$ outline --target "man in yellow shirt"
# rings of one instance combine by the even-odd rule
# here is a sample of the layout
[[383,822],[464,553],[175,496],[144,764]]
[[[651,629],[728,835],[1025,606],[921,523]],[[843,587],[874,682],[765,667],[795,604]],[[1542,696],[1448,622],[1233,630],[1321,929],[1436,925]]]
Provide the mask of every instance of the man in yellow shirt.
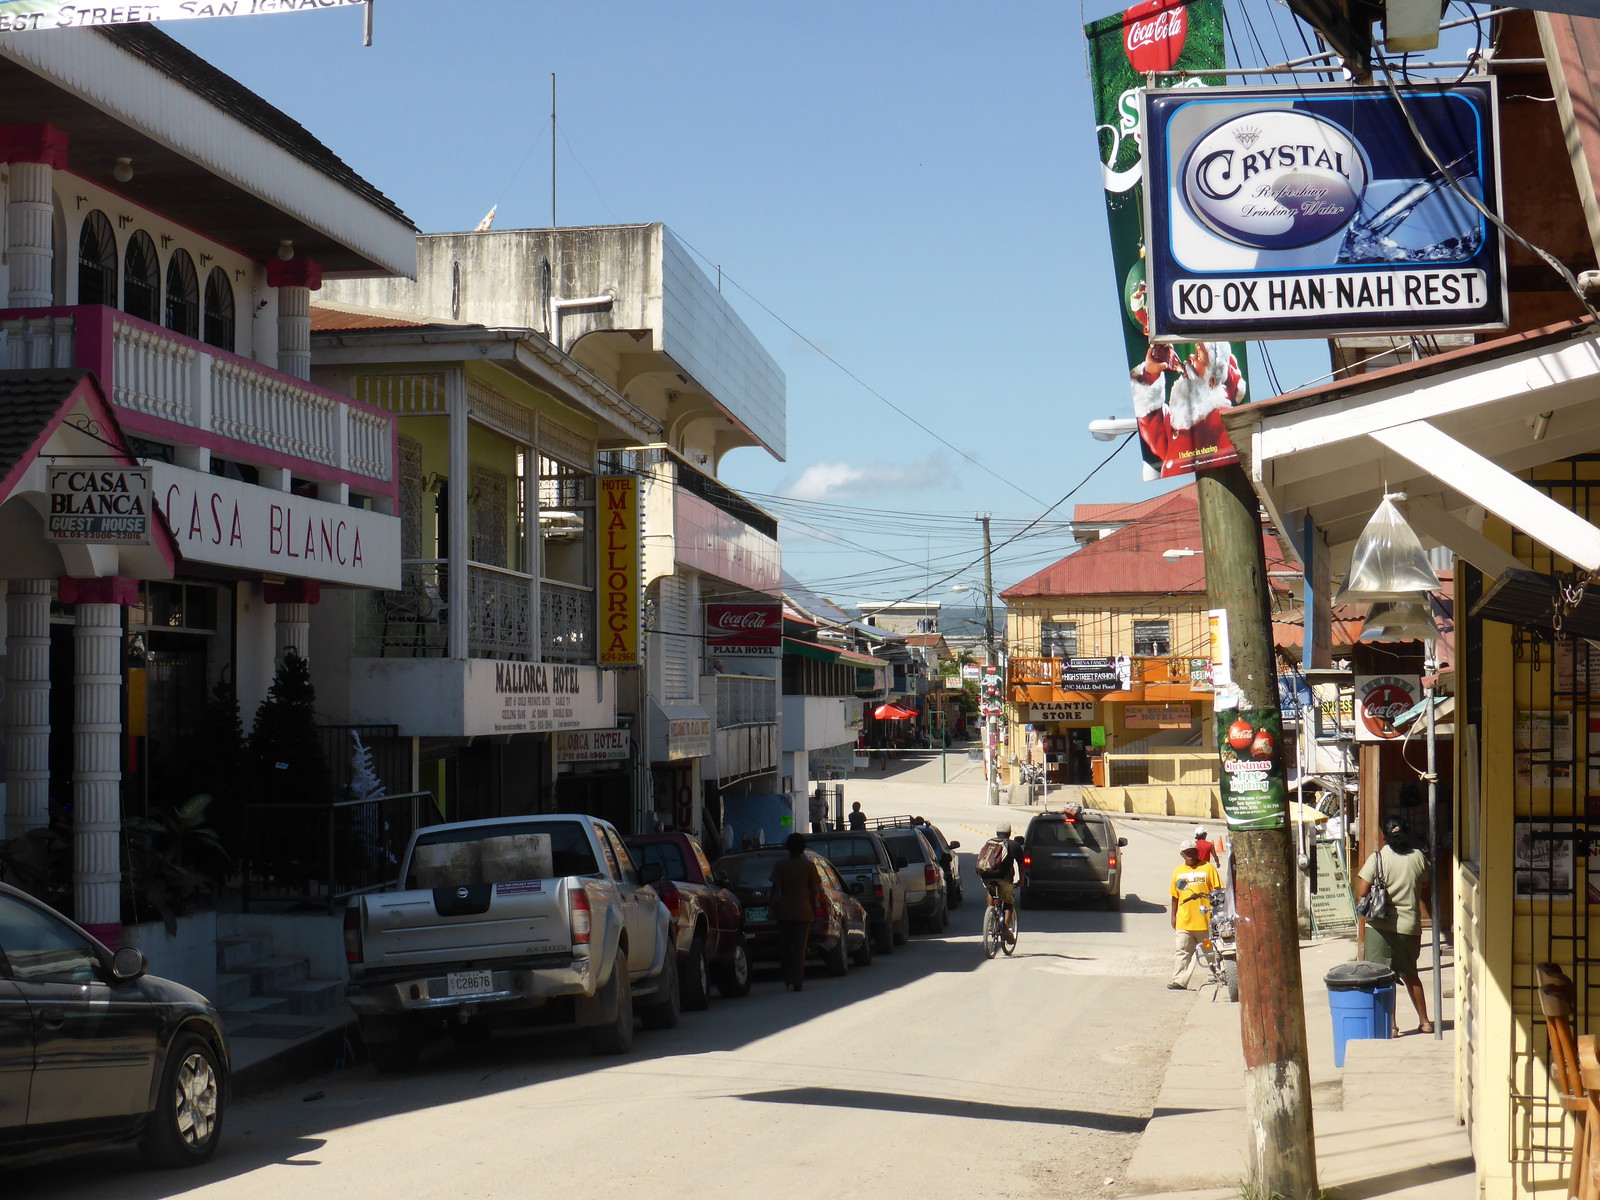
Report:
[[1172,990],[1186,990],[1199,944],[1207,937],[1209,930],[1209,898],[1212,891],[1222,888],[1220,876],[1212,862],[1200,863],[1196,843],[1188,839],[1178,847],[1184,863],[1175,869],[1171,886],[1169,912],[1175,935],[1175,969],[1167,987]]

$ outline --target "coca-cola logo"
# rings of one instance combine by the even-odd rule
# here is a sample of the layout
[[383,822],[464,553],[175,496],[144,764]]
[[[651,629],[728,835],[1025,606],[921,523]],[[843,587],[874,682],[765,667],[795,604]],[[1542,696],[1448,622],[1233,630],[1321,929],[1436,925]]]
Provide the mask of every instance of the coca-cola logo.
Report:
[[726,611],[718,615],[715,622],[717,628],[725,630],[754,629],[764,629],[769,626],[768,613],[760,610],[752,610],[747,612]]
[[1131,66],[1140,73],[1173,69],[1184,48],[1187,30],[1187,15],[1182,0],[1144,0],[1123,13],[1125,49]]
[[1415,698],[1405,688],[1394,685],[1381,685],[1374,688],[1365,695],[1362,707],[1362,721],[1373,735],[1386,739],[1398,737],[1399,733],[1393,726],[1393,720],[1416,703]]

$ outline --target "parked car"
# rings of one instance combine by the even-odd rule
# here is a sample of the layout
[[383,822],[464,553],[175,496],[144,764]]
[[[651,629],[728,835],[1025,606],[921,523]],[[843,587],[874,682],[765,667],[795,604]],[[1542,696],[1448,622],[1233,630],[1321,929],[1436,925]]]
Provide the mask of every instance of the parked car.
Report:
[[875,953],[890,954],[896,944],[903,944],[909,939],[910,919],[906,904],[905,886],[897,871],[905,862],[896,862],[877,832],[857,831],[834,831],[805,835],[808,847],[823,855],[836,867],[849,894],[855,896],[866,911],[873,936]]
[[131,946],[113,952],[59,913],[15,888],[0,884],[0,1158],[40,1155],[110,1143],[135,1142],[148,1158],[165,1166],[193,1165],[209,1159],[217,1147],[229,1098],[231,1061],[219,1014],[209,1000],[182,985],[146,974],[146,956]]
[[[808,944],[808,954],[821,959],[831,975],[846,975],[852,961],[862,966],[871,964],[873,952],[866,911],[845,889],[844,880],[828,861],[812,851],[806,851],[821,880],[826,902],[816,913]],[[766,847],[722,856],[714,865],[714,876],[737,895],[743,905],[744,927],[751,958],[757,961],[779,961],[781,955],[778,922],[769,909],[772,897],[771,873],[774,866],[788,854],[783,847]]]
[[742,906],[735,893],[713,881],[711,865],[697,839],[683,832],[631,835],[625,839],[642,868],[659,867],[663,876],[652,885],[668,909],[679,960],[680,997],[685,1010],[706,1009],[711,982],[724,997],[747,996],[751,985],[749,958],[742,927]]
[[959,906],[963,898],[963,891],[958,862],[953,851],[959,848],[960,843],[948,841],[940,830],[920,816],[897,816],[867,819],[867,829],[880,832],[886,829],[915,827],[927,841],[944,875],[947,907],[952,908]]
[[344,938],[350,977],[347,995],[369,1055],[379,1071],[400,1070],[415,1064],[422,1042],[439,1033],[474,1040],[503,1024],[563,1024],[581,1027],[595,1053],[624,1053],[633,1042],[636,1013],[648,1029],[676,1027],[681,1009],[669,914],[651,885],[660,868],[638,869],[614,826],[584,814],[543,814],[434,825],[416,831],[400,865],[400,891],[354,896],[344,916]]
[[920,923],[931,933],[942,932],[947,921],[948,909],[947,892],[944,873],[920,827],[908,826],[903,828],[882,828],[877,831],[884,841],[896,863],[904,863],[898,869],[898,874],[905,887],[907,911],[911,919]]
[[1039,813],[1030,820],[1025,836],[1022,865],[1022,895],[1025,903],[1034,903],[1042,899],[1099,898],[1109,910],[1120,908],[1122,893],[1122,868],[1119,850],[1126,845],[1126,839],[1117,836],[1114,825],[1104,812],[1072,806],[1063,811]]

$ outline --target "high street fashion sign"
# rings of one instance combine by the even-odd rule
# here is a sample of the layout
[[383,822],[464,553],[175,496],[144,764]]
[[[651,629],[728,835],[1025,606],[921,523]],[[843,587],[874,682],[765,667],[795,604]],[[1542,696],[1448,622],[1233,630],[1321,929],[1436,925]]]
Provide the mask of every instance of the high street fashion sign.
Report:
[[1318,86],[1149,91],[1143,96],[1151,337],[1160,343],[1219,338],[1323,337],[1341,333],[1492,330],[1505,328],[1505,275],[1502,238],[1479,206],[1498,214],[1500,197],[1494,80],[1481,79],[1450,86]]
[[228,16],[241,16],[363,6],[368,0],[147,0],[141,3],[88,3],[65,0],[0,0],[0,32],[29,31]]

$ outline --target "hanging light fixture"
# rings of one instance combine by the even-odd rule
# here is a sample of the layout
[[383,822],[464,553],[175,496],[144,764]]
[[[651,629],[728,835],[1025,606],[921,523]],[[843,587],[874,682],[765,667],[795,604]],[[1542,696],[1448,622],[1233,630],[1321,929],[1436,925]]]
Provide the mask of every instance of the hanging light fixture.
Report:
[[1442,585],[1429,563],[1420,541],[1394,503],[1398,499],[1405,499],[1404,493],[1391,493],[1384,496],[1356,543],[1344,586],[1334,598],[1334,603],[1397,601],[1416,601],[1417,594],[1437,591]]
[[1427,595],[1418,595],[1406,601],[1392,601],[1375,604],[1359,635],[1358,641],[1396,641],[1401,640],[1430,641],[1440,639],[1441,631],[1432,617]]

